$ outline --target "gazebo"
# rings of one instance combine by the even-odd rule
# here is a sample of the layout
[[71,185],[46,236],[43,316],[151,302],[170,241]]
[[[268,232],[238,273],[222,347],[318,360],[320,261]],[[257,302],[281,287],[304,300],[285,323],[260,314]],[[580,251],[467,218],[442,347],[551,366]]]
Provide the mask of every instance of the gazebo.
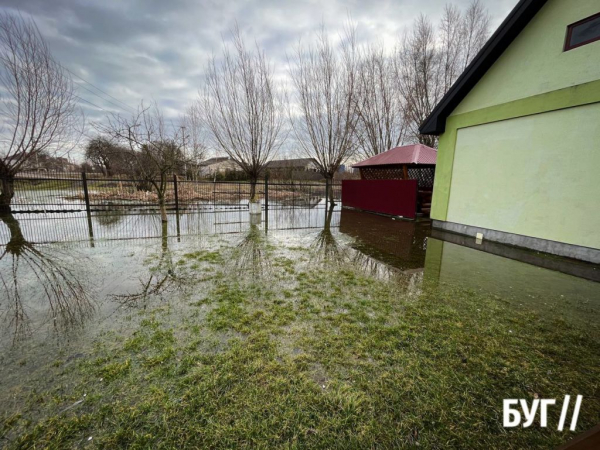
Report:
[[[363,205],[366,198],[366,191],[370,197],[379,197],[380,195],[391,194],[390,189],[398,189],[402,191],[398,200],[404,203],[405,197],[416,195],[416,204],[414,214],[405,217],[413,217],[418,214],[429,215],[430,210],[437,155],[437,150],[421,144],[414,144],[394,148],[353,165],[352,168],[358,168],[362,179],[346,190],[359,193]],[[415,180],[411,183],[395,183],[399,188],[392,188],[390,183],[371,183],[384,180]],[[387,213],[387,211],[381,211],[375,208],[362,208],[370,211]],[[366,184],[362,181],[372,181]]]
[[418,181],[419,189],[432,189],[435,172],[435,168],[437,156],[437,150],[421,144],[396,147],[360,162],[351,167],[358,168],[362,179],[376,180],[391,179],[415,179]]

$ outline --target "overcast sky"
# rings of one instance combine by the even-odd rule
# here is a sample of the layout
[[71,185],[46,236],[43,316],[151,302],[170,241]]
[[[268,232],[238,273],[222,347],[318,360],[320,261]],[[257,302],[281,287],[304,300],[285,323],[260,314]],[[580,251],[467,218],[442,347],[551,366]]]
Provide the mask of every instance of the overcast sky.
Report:
[[[125,113],[127,107],[95,89],[92,85],[133,108],[143,99],[157,101],[169,116],[178,116],[193,99],[202,83],[205,64],[212,53],[220,51],[222,39],[228,39],[233,25],[237,22],[244,36],[257,41],[281,73],[287,72],[286,54],[291,52],[300,39],[307,40],[323,23],[331,34],[338,34],[349,15],[358,27],[360,41],[382,40],[388,45],[409,26],[421,12],[437,23],[446,0],[353,0],[349,1],[333,0],[117,0],[0,0],[0,8],[14,10],[33,17],[58,61],[80,78],[73,77],[78,86],[78,96],[98,106],[81,101],[88,120],[101,120],[107,111]],[[518,0],[482,0],[491,15],[493,30],[497,27]],[[454,4],[464,9],[470,0],[453,0]]]

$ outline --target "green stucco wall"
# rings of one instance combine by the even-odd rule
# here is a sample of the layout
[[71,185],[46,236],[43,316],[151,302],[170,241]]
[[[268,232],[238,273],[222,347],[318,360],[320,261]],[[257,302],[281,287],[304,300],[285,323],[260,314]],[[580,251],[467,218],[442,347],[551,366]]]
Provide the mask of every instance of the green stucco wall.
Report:
[[563,48],[568,25],[591,15],[600,12],[600,2],[596,0],[549,0],[470,92],[454,111],[454,115],[516,100],[551,91],[600,79],[600,40],[564,53]]
[[600,249],[600,191],[600,78],[600,41],[563,53],[563,46],[567,25],[599,11],[596,0],[565,1],[550,0],[448,118],[445,131],[440,137],[431,218]]
[[[440,137],[438,152],[431,217],[443,221],[447,220],[448,206],[453,176],[453,167],[455,154],[461,151],[456,148],[456,138],[458,130],[494,122],[512,119],[590,104],[600,103],[600,80],[555,91],[486,108],[449,117],[446,122],[446,131]],[[485,150],[488,143],[488,138],[481,142],[481,156],[485,158]],[[473,170],[477,170],[476,161],[473,161]],[[519,181],[511,177],[510,182],[515,183]],[[480,188],[485,190],[485,185]]]
[[460,129],[457,134],[453,174],[447,216],[447,221],[600,249],[600,103],[587,105]]

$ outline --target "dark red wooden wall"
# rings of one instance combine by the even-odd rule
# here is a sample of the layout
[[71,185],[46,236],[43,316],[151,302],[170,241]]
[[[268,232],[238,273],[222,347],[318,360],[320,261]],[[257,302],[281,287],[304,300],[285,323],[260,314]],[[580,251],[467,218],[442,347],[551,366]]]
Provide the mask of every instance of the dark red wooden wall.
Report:
[[342,205],[363,210],[397,216],[412,218],[416,218],[417,196],[417,180],[412,180],[342,180]]

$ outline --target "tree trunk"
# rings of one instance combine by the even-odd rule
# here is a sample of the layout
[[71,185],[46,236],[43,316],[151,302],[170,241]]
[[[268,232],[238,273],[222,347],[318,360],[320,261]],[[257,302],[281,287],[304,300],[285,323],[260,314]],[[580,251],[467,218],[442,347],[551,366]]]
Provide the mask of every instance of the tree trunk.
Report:
[[169,220],[167,218],[166,205],[165,200],[164,193],[158,193],[158,197],[160,213],[162,222],[165,223]]
[[0,195],[0,213],[11,213],[11,208],[10,204],[14,196],[14,176],[10,175],[0,175],[0,186],[1,190]]
[[168,229],[167,222],[165,219],[162,223],[162,234],[161,232],[162,240],[162,248],[163,256],[168,250]]
[[324,228],[325,231],[330,231],[334,207],[334,206],[333,202],[326,210],[326,214]]
[[256,193],[256,189],[257,179],[255,178],[251,178],[250,185],[250,200],[251,202],[257,200],[255,199]]
[[6,251],[11,254],[19,256],[24,246],[27,242],[24,237],[21,229],[20,224],[16,218],[10,213],[6,214],[0,214],[0,220],[8,227],[10,234],[10,239],[6,246]]
[[329,188],[328,196],[329,200],[329,202],[333,207],[335,204],[334,200],[333,181],[333,175],[328,174],[326,177]]

